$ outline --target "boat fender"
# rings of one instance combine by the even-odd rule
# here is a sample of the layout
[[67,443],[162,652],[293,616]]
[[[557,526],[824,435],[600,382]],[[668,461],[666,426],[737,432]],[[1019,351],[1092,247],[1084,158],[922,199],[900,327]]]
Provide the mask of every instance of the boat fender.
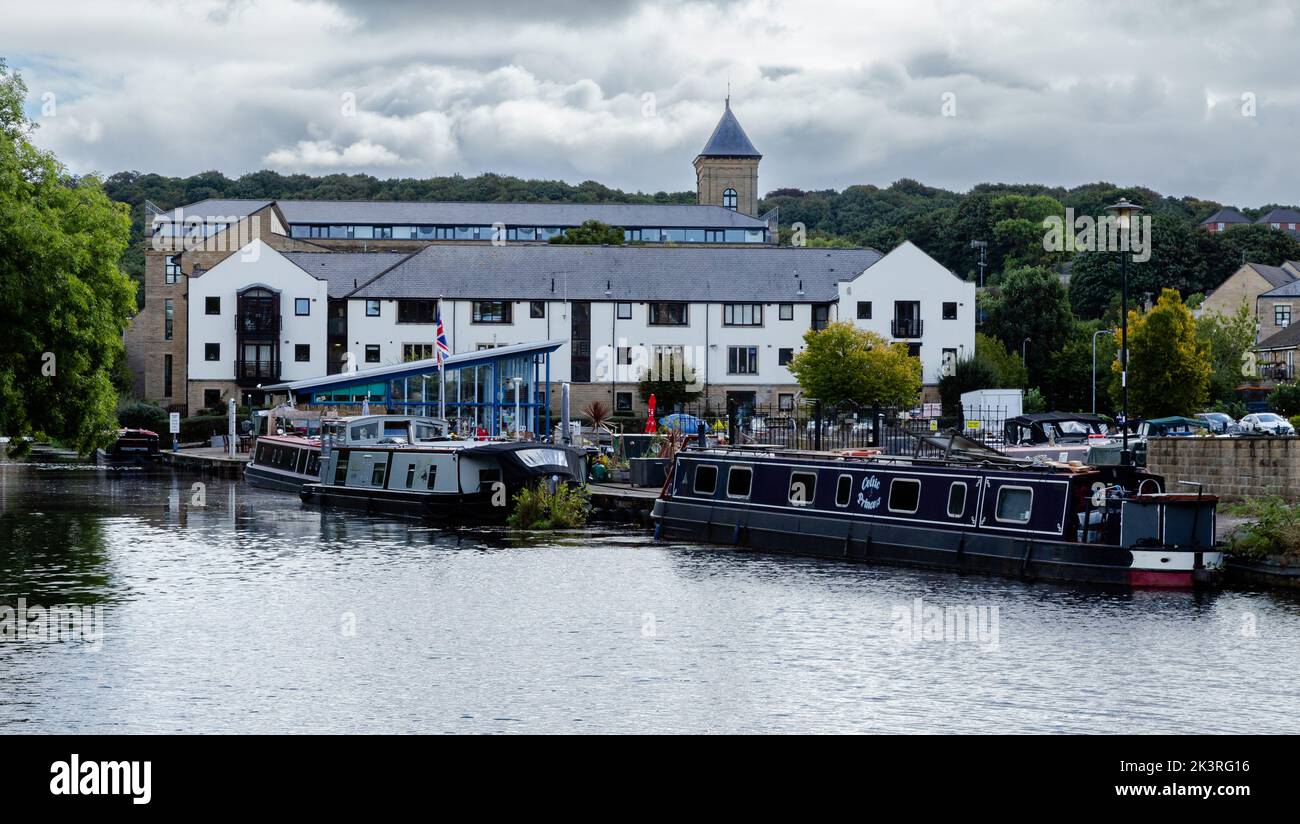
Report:
[[845,535],[843,551],[843,557],[847,559],[850,555],[851,551],[852,537],[851,529]]
[[653,536],[655,540],[661,540],[662,536],[662,522],[656,522],[653,532]]
[[1033,544],[1032,540],[1026,541],[1026,548],[1022,560],[1020,572],[1020,576],[1024,578],[1029,564],[1033,549]]
[[733,530],[733,545],[741,545],[742,526],[740,521],[737,521]]
[[959,564],[963,558],[967,537],[966,533],[962,531],[956,550],[956,558]]

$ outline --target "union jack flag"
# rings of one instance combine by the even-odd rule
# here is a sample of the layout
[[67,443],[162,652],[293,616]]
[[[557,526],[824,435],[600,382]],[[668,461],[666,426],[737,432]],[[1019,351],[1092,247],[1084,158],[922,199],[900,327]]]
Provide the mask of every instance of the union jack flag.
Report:
[[451,355],[440,313],[440,304],[436,311],[436,331],[435,352],[436,362],[440,366],[445,358]]

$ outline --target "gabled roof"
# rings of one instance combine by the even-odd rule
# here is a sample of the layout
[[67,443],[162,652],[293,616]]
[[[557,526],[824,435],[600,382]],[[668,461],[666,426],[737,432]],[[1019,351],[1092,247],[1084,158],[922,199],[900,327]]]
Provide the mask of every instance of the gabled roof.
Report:
[[1257,351],[1294,349],[1300,346],[1300,323],[1294,323],[1280,330],[1259,343],[1253,348]]
[[1295,297],[1300,296],[1300,279],[1298,279],[1274,288],[1260,295],[1261,298],[1272,298]]
[[755,148],[729,107],[729,96],[725,102],[724,112],[707,143],[698,155],[702,157],[752,157],[761,158],[761,154]]
[[839,281],[855,278],[884,257],[874,249],[828,249],[777,247],[681,248],[507,244],[499,247],[480,245],[435,245],[424,248],[355,291],[349,297],[379,299],[414,298],[557,300],[809,303],[836,301]]
[[1296,277],[1289,271],[1279,266],[1273,266],[1248,262],[1246,265],[1250,267],[1268,282],[1274,288],[1289,284],[1296,280]]
[[197,219],[206,222],[210,220],[235,220],[244,218],[275,202],[267,199],[224,199],[210,198],[191,204],[184,205],[158,215],[153,221],[175,222],[191,219]]
[[283,256],[310,275],[327,281],[329,298],[342,298],[384,271],[410,257],[412,253],[348,252],[321,251],[317,252],[283,252]]
[[1279,223],[1279,224],[1292,223],[1300,224],[1300,211],[1289,208],[1276,208],[1260,218],[1255,222],[1264,224]]
[[1230,207],[1223,207],[1209,217],[1202,221],[1200,225],[1210,225],[1219,223],[1232,224],[1246,224],[1251,223],[1250,219],[1234,208]]

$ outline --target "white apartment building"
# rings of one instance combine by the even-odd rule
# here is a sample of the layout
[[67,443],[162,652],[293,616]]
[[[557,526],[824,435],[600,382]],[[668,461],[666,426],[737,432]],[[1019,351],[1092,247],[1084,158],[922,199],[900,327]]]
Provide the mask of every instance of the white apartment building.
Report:
[[413,253],[279,252],[257,240],[189,280],[189,401],[193,408],[221,403],[233,393],[257,401],[261,386],[341,371],[350,363],[360,369],[432,356],[438,311],[453,354],[502,345],[557,339],[566,341],[551,359],[551,382],[573,382],[575,405],[600,398],[617,410],[643,410],[636,384],[647,371],[690,375],[711,403],[791,404],[799,389],[785,364],[802,348],[806,331],[843,318],[893,341],[904,341],[923,364],[923,383],[933,388],[949,362],[974,351],[975,289],[908,242],[886,255],[870,249],[715,248],[504,245],[432,245]]

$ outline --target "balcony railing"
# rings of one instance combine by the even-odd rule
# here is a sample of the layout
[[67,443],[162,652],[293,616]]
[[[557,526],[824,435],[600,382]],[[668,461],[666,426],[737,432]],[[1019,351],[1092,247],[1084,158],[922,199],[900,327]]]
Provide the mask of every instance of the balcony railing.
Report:
[[1257,364],[1259,376],[1262,380],[1281,381],[1288,381],[1293,379],[1294,373],[1292,367],[1285,363],[1266,363]]
[[280,330],[280,314],[242,313],[235,316],[235,325],[237,334],[242,336],[253,335],[276,335]]
[[891,323],[891,333],[894,338],[899,339],[912,339],[921,338],[923,333],[923,320],[912,318],[895,318]]
[[237,381],[263,381],[280,379],[281,361],[277,360],[236,360],[235,365],[235,375]]

